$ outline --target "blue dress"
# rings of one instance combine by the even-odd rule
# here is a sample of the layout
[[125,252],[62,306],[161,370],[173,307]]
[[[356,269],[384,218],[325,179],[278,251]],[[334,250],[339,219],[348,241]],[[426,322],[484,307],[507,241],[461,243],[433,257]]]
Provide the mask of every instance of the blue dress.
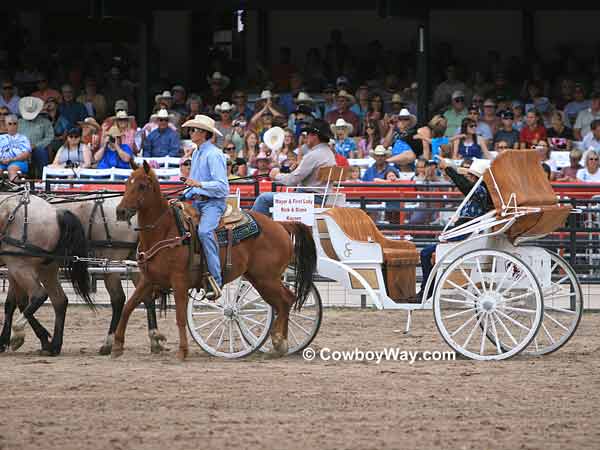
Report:
[[471,159],[478,158],[478,159],[483,158],[483,154],[482,149],[479,143],[475,142],[470,145],[465,145],[464,141],[461,139],[458,150],[459,155],[465,158]]

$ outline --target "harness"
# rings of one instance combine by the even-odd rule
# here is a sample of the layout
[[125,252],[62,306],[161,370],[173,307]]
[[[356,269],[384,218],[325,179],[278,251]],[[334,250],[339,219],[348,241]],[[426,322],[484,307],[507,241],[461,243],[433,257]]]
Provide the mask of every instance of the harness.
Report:
[[[106,197],[102,196],[99,196],[94,199],[94,205],[88,221],[88,239],[92,248],[116,248],[131,249],[136,248],[137,242],[113,240],[111,235],[103,205]],[[95,217],[98,212],[101,216],[101,220],[105,230],[106,239],[102,240],[91,240],[93,226],[95,222]]]

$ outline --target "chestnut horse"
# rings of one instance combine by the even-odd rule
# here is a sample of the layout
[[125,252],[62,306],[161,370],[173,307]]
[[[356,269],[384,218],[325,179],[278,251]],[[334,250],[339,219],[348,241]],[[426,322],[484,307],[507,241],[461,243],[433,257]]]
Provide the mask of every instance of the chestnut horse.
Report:
[[[129,317],[136,306],[146,297],[150,297],[156,287],[173,289],[176,307],[176,320],[179,332],[179,347],[176,358],[183,360],[188,354],[186,323],[186,312],[189,289],[201,287],[201,272],[189,271],[190,246],[182,244],[173,209],[161,194],[159,181],[145,161],[141,168],[132,162],[133,172],[126,182],[126,190],[117,210],[117,219],[126,221],[136,214],[140,231],[139,238],[139,251],[148,252],[153,246],[173,243],[147,259],[141,269],[140,278],[133,294],[126,303],[114,336],[112,355],[118,358],[123,352],[125,331]],[[294,306],[301,308],[309,293],[316,264],[316,249],[310,229],[301,223],[277,222],[259,213],[251,213],[262,230],[259,235],[244,240],[232,247],[232,267],[225,275],[225,283],[244,275],[267,302],[275,309],[276,317],[271,333],[271,337],[275,354],[282,355],[287,353],[288,318],[290,309]],[[295,294],[282,283],[282,275],[289,264],[293,264],[295,269]],[[225,250],[221,248],[221,259],[223,264]],[[192,210],[189,214],[194,214],[195,210],[191,205],[185,205]]]

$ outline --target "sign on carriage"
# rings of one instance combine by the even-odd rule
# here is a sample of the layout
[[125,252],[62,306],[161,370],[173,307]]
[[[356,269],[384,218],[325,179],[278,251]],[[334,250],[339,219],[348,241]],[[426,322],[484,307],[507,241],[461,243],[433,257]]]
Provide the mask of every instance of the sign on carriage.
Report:
[[311,227],[314,222],[314,193],[277,193],[274,195],[273,212],[273,219],[277,221],[292,221],[301,222]]

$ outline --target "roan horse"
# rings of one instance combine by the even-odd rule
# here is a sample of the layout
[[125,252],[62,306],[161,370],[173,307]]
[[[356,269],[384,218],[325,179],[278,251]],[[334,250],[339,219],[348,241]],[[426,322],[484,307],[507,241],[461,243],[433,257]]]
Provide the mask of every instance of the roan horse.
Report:
[[[29,195],[29,191],[13,194],[5,194],[0,201],[0,261],[8,268],[8,278],[11,286],[5,308],[5,320],[0,337],[0,352],[5,351],[9,344],[14,351],[23,344],[25,335],[24,329],[26,322],[30,324],[41,343],[43,354],[56,355],[60,353],[63,341],[64,324],[68,301],[58,279],[59,266],[63,267],[77,294],[93,309],[93,304],[89,294],[90,290],[89,277],[86,262],[78,260],[72,257],[87,257],[87,244],[83,227],[78,219],[70,211],[58,210],[41,198]],[[49,296],[55,312],[55,325],[52,337],[33,315]],[[22,313],[12,326],[12,319],[18,300],[22,309]],[[11,325],[14,335],[11,340]]]
[[[173,208],[161,194],[159,182],[145,161],[142,167],[132,164],[133,172],[126,182],[125,194],[117,209],[117,219],[127,220],[137,213],[140,235],[139,251],[147,252],[154,247],[162,249],[145,261],[135,291],[126,304],[120,321],[115,332],[112,353],[113,357],[119,357],[123,352],[125,332],[128,320],[135,307],[146,297],[151,296],[154,287],[173,288],[176,307],[176,320],[179,332],[179,347],[176,358],[183,360],[188,354],[186,323],[186,311],[188,299],[188,290],[201,285],[201,273],[189,271],[190,246],[184,244],[177,225]],[[286,355],[288,347],[287,340],[289,311],[295,305],[300,308],[308,296],[316,263],[316,248],[309,228],[301,223],[275,222],[260,213],[252,214],[262,230],[259,235],[242,241],[232,248],[232,267],[225,275],[225,284],[243,275],[275,310],[277,316],[271,334],[274,354]],[[296,296],[282,282],[282,275],[290,262],[294,265],[296,278],[295,287]],[[188,205],[184,205],[191,210],[190,215],[195,213],[195,209]],[[225,252],[221,249],[221,258],[223,262]]]

